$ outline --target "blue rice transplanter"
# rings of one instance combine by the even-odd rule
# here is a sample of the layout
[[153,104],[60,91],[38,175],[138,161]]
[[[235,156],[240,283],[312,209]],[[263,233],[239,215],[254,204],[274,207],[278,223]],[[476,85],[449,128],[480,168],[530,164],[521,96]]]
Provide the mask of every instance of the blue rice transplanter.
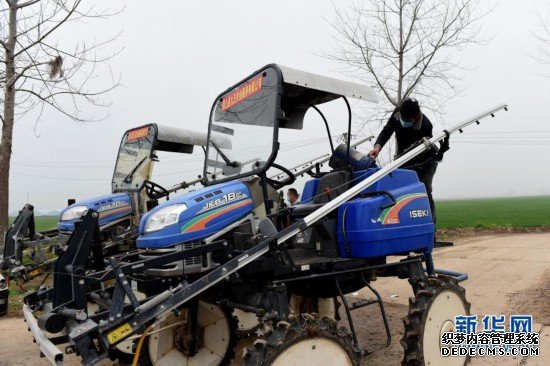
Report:
[[[351,136],[351,109],[348,98],[374,103],[378,98],[370,88],[273,64],[263,67],[217,96],[211,109],[203,174],[205,186],[160,204],[141,216],[136,251],[109,257],[103,256],[95,237],[101,218],[97,211],[90,208],[78,224],[55,267],[54,286],[27,294],[23,311],[42,353],[53,363],[61,361],[64,354],[55,344],[68,343],[65,353],[76,352],[85,364],[94,364],[103,359],[121,357],[121,347],[140,364],[228,365],[234,357],[237,335],[259,338],[243,354],[244,365],[314,364],[319,365],[358,365],[360,356],[390,345],[391,337],[382,301],[373,284],[378,277],[390,276],[408,280],[415,294],[405,321],[403,365],[428,365],[465,364],[466,358],[443,359],[439,353],[440,332],[453,331],[454,315],[470,313],[464,290],[459,284],[467,275],[435,268],[432,257],[435,230],[425,188],[414,171],[399,169],[404,163],[441,142],[447,143],[449,135],[506,108],[502,104],[419,143],[392,162],[382,167],[352,147],[349,140],[333,149],[327,166],[312,164],[304,170],[289,169],[277,162],[280,132],[285,129],[300,135],[306,112],[314,106],[326,122],[319,105],[341,99],[348,109],[347,123],[342,125]],[[386,330],[386,340],[361,346],[355,331],[353,310],[372,305],[377,307]],[[278,190],[295,182],[297,175],[308,174],[299,204],[284,208]],[[345,295],[365,287],[373,297],[350,302]],[[337,327],[339,305],[345,313],[346,328]],[[227,140],[230,146],[221,146],[220,141]],[[124,184],[127,174],[119,181]]]

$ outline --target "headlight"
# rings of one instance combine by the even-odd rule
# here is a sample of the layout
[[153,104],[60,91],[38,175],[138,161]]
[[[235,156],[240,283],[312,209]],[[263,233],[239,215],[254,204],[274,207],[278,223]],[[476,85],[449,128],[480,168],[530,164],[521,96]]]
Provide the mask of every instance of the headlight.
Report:
[[60,221],[66,221],[81,218],[84,213],[88,210],[88,206],[76,206],[70,208],[63,212],[61,216]]
[[186,210],[187,206],[184,204],[174,204],[161,209],[156,212],[149,217],[146,222],[145,227],[145,231],[146,233],[160,230],[167,226],[174,224],[178,222],[180,213]]

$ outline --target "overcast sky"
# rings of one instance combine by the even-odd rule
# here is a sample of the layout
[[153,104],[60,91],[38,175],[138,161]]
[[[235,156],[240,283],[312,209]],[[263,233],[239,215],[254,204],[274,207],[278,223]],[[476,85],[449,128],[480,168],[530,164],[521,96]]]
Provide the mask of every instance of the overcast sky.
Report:
[[[349,80],[348,76],[338,74],[338,64],[318,56],[329,40],[331,31],[326,19],[332,19],[332,2],[323,0],[233,1],[129,1],[123,13],[111,19],[64,30],[57,34],[60,40],[69,44],[83,36],[93,36],[99,40],[123,31],[115,46],[124,47],[124,51],[111,62],[113,72],[122,76],[122,86],[108,96],[113,103],[106,121],[79,125],[52,111],[45,111],[36,129],[32,116],[18,121],[15,128],[11,180],[10,210],[18,210],[28,199],[39,211],[64,207],[67,198],[83,199],[110,192],[110,181],[120,138],[125,130],[144,123],[153,122],[206,131],[210,107],[216,95],[263,65],[274,62],[316,73]],[[463,136],[452,136],[451,148],[435,177],[434,193],[437,198],[537,195],[550,194],[550,175],[547,161],[550,150],[550,125],[549,114],[550,79],[539,76],[550,71],[530,57],[536,50],[536,42],[532,32],[537,30],[534,1],[501,0],[495,9],[484,21],[484,29],[494,37],[488,45],[471,47],[456,53],[456,60],[470,67],[460,86],[465,90],[447,106],[446,125],[456,123],[502,102],[510,103],[510,111],[469,130]],[[161,159],[156,181],[168,185],[194,177],[201,171],[202,156],[198,151],[192,156]],[[328,145],[321,142],[300,149],[296,147],[280,154],[281,162],[291,166],[298,163],[297,157],[308,157],[327,152]],[[309,113],[306,130],[287,137],[292,142],[323,137],[320,120]],[[327,108],[334,134],[345,131],[346,114],[343,104]],[[108,84],[112,76],[105,72],[93,82]]]

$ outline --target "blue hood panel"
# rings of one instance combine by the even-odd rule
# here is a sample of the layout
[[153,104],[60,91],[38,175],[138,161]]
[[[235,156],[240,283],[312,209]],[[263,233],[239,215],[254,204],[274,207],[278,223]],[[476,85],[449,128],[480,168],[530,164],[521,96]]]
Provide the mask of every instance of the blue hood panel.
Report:
[[[232,181],[197,190],[168,201],[154,208],[142,217],[139,230],[140,235],[137,241],[137,248],[164,248],[187,242],[201,240],[215,233],[241,218],[253,210],[253,203],[248,189],[241,181]],[[173,204],[185,204],[188,208],[180,214],[178,222],[157,231],[145,233],[145,226],[149,218],[160,210]]]
[[[116,193],[92,198],[74,203],[66,208],[61,212],[60,219],[64,212],[73,207],[80,206],[85,206],[99,212],[99,223],[100,227],[132,214],[132,204],[130,196],[126,193]],[[74,223],[80,218],[76,218],[71,220],[59,221],[58,228],[60,231],[71,232],[74,230]]]

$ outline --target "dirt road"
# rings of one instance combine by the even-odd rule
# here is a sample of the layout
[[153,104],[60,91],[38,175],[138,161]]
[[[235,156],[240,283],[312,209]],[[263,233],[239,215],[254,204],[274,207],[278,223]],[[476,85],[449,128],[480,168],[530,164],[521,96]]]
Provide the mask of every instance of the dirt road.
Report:
[[[434,257],[437,268],[450,269],[468,273],[470,279],[462,284],[467,290],[467,298],[472,304],[471,312],[478,315],[495,314],[532,314],[536,323],[536,330],[541,333],[541,356],[537,358],[492,358],[474,359],[471,365],[519,365],[523,366],[550,365],[550,233],[541,234],[489,235],[464,239],[455,242],[455,246],[436,250]],[[407,313],[408,298],[413,293],[405,280],[390,279],[380,279],[372,284],[380,291],[385,302],[393,338],[392,345],[387,349],[378,351],[362,360],[362,365],[374,366],[399,365],[403,354],[399,340],[402,334],[403,325],[400,319]],[[19,318],[8,318],[0,320],[0,366],[11,366],[32,364],[36,366],[47,365],[45,359],[38,359],[38,351],[26,329],[25,323]],[[380,343],[383,339],[382,324],[375,309],[361,310],[357,315],[356,321],[361,344]],[[69,364],[78,364],[74,358],[68,357]]]

